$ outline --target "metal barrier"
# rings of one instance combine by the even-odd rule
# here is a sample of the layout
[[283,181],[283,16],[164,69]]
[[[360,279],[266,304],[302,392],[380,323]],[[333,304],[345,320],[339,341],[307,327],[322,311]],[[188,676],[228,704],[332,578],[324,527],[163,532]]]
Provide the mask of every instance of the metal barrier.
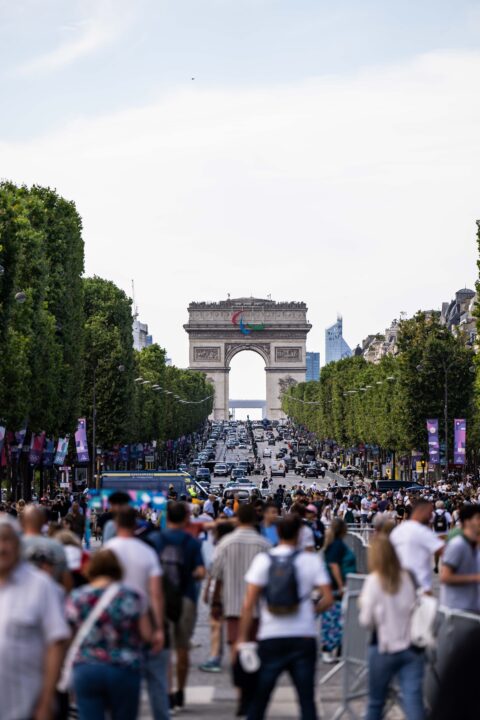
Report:
[[357,573],[362,575],[368,573],[368,545],[370,540],[371,532],[370,528],[367,529],[358,527],[358,529],[350,529],[344,540],[347,545],[355,554],[357,562]]
[[[364,714],[364,707],[360,712],[354,706],[355,701],[366,699],[368,695],[368,672],[367,653],[371,634],[369,630],[360,626],[359,622],[358,601],[366,574],[348,575],[343,603],[343,615],[344,623],[341,662],[323,677],[320,684],[325,685],[336,673],[341,672],[341,702],[331,720],[338,720],[346,714],[353,720],[359,720]],[[480,627],[480,616],[472,614],[440,607],[438,613],[435,649],[427,651],[424,690],[427,709],[431,708],[433,699],[438,689],[441,676],[444,672],[452,652],[474,629]],[[389,695],[388,708],[400,703],[400,696],[395,685]]]

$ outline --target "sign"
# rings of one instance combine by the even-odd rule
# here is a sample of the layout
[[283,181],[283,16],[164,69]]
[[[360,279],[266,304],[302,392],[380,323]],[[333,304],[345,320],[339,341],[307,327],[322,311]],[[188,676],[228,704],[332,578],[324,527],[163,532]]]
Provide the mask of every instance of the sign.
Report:
[[6,431],[6,427],[2,426],[0,426],[0,454],[1,454],[3,449],[5,438]]
[[466,419],[454,419],[454,464],[461,465],[465,465],[466,461]]
[[435,464],[439,464],[440,460],[440,452],[438,430],[438,419],[427,419],[428,444],[429,452],[429,457],[430,463]]
[[68,435],[63,438],[59,438],[57,445],[57,448],[54,461],[54,465],[63,465],[68,451],[69,435]]
[[79,418],[76,432],[75,433],[75,441],[78,463],[89,463],[89,456],[87,440],[86,429],[86,418]]
[[29,463],[32,465],[38,465],[40,462],[42,456],[46,433],[42,432],[40,433],[32,433],[29,455]]
[[52,467],[54,459],[55,453],[55,443],[53,439],[47,439],[44,446],[43,455],[42,462],[43,460],[43,467],[47,468]]
[[249,335],[254,331],[260,331],[264,330],[265,326],[263,323],[259,324],[255,324],[245,323],[243,317],[243,311],[237,311],[231,316],[231,321],[234,326],[238,327],[241,333],[245,335]]

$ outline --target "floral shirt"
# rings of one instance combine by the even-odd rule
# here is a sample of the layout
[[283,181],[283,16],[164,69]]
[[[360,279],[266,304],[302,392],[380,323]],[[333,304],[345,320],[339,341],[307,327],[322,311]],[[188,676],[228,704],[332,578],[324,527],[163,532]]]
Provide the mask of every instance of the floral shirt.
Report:
[[[102,663],[118,665],[134,668],[140,667],[142,652],[142,642],[139,629],[139,620],[141,612],[141,597],[135,592],[122,585],[108,607],[104,610],[78,651],[74,663]],[[95,588],[90,585],[86,585],[73,591],[66,601],[66,619],[76,632],[99,600],[104,591],[104,588]]]

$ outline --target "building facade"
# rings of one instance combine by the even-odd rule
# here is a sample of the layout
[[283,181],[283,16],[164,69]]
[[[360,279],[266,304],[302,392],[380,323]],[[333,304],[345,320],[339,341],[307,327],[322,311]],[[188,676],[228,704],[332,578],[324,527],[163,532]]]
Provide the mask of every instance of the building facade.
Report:
[[306,354],[306,381],[318,381],[320,376],[320,353],[307,351]]
[[146,347],[150,344],[152,344],[148,342],[149,335],[148,330],[148,325],[139,321],[135,316],[134,316],[132,330],[133,328],[133,344],[135,350],[139,351]]
[[440,318],[440,322],[447,327],[455,335],[464,334],[467,343],[473,346],[476,342],[476,319],[473,314],[477,301],[477,297],[475,291],[465,288],[456,292],[455,297],[452,301],[443,303]]
[[325,360],[326,364],[340,360],[351,356],[352,352],[350,348],[343,337],[343,320],[341,316],[338,316],[335,324],[325,330]]

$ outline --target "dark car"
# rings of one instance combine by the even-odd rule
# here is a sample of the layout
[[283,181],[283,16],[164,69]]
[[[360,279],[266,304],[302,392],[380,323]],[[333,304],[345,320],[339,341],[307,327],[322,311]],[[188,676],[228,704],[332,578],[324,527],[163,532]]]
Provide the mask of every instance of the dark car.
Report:
[[268,440],[268,445],[270,445],[274,446],[276,443],[276,441],[274,437],[270,437]]
[[196,479],[199,483],[200,481],[210,483],[211,480],[210,471],[208,468],[199,467],[196,472]]

